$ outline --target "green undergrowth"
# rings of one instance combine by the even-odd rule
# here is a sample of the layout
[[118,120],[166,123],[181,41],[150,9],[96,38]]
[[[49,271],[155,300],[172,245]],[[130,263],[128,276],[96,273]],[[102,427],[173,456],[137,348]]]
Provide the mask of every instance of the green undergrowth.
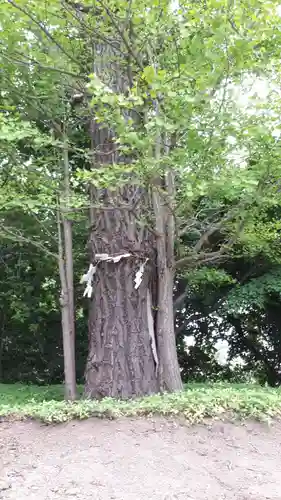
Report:
[[[129,417],[148,415],[179,416],[184,417],[189,423],[197,423],[207,418],[230,418],[268,420],[281,417],[281,389],[275,389],[253,385],[213,384],[187,384],[184,391],[180,393],[158,395],[127,401],[121,401],[110,398],[106,398],[101,401],[86,400],[81,397],[78,401],[71,403],[63,401],[63,386],[40,387],[31,385],[21,385],[17,384],[11,385],[0,384],[0,417],[18,419],[33,418],[48,423],[55,423],[64,422],[74,419],[86,419],[92,417],[108,418]],[[81,395],[82,388],[78,387]]]

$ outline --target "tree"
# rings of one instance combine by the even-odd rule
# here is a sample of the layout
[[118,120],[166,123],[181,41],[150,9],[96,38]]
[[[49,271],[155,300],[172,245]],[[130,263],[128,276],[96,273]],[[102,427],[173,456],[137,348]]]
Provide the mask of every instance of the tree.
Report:
[[[277,21],[271,5],[253,1],[249,7],[239,2],[225,10],[225,2],[213,1],[207,6],[203,3],[183,2],[180,9],[172,11],[170,2],[102,2],[64,2],[49,0],[47,10],[31,0],[27,2],[8,0],[8,4],[2,7],[1,20],[11,40],[1,50],[5,87],[12,100],[25,117],[50,131],[57,131],[57,125],[65,122],[65,109],[71,117],[71,127],[67,134],[67,147],[76,162],[71,171],[71,181],[77,195],[90,190],[91,224],[89,242],[91,267],[85,279],[90,300],[89,334],[90,344],[86,372],[86,395],[93,397],[108,396],[127,397],[165,390],[178,390],[182,388],[176,353],[173,314],[173,291],[175,270],[219,262],[227,257],[257,198],[257,184],[259,202],[269,194],[268,179],[275,174],[264,169],[245,168],[238,171],[230,157],[233,147],[229,143],[229,136],[235,136],[239,148],[251,148],[257,139],[257,124],[235,107],[229,95],[229,87],[236,84],[244,74],[265,71],[268,54],[275,60],[270,40],[274,36],[278,46]],[[21,102],[16,99],[18,80],[23,90]],[[259,35],[264,29],[268,33],[265,40]],[[44,79],[39,79],[39,71],[44,71]],[[243,133],[251,128],[250,137]],[[233,182],[230,188],[225,182]]]
[[[277,312],[280,307],[280,237],[279,233],[280,217],[280,197],[278,190],[260,206],[252,205],[252,218],[245,223],[243,232],[232,249],[232,256],[225,262],[220,264],[217,268],[207,267],[188,271],[178,284],[178,299],[174,303],[179,309],[176,314],[176,321],[180,362],[184,379],[192,379],[201,380],[223,378],[234,380],[252,377],[257,381],[275,386],[280,384],[280,326]],[[222,340],[228,347],[228,354],[223,367],[216,360],[216,347]],[[266,156],[271,165],[278,160],[272,148]],[[191,347],[186,349],[189,338],[192,338]],[[266,159],[260,150],[262,163]]]
[[[53,228],[50,222],[43,227],[33,215],[13,210],[14,213],[6,214],[5,227],[13,229],[13,239],[8,239],[6,234],[1,231],[0,236],[1,245],[0,258],[0,334],[2,349],[2,356],[0,356],[0,366],[1,382],[12,383],[17,382],[39,384],[60,384],[64,377],[63,348],[62,342],[60,308],[58,291],[60,287],[57,260],[33,245],[32,240],[43,242],[43,236],[50,252],[57,252],[56,226],[54,221]],[[87,349],[87,338],[85,331],[87,327],[86,316],[83,312],[83,299],[80,291],[76,290],[76,343],[77,381],[83,384],[83,379]],[[84,225],[76,223],[74,237],[75,281],[78,281],[86,262],[85,258],[81,258],[84,251]],[[15,235],[18,231],[25,236],[26,242],[15,240]],[[48,234],[47,230],[54,233],[54,240]]]
[[[57,259],[61,284],[61,298],[62,324],[64,351],[65,381],[65,393],[66,399],[74,400],[76,396],[75,349],[75,319],[73,281],[72,236],[71,223],[68,218],[70,191],[70,178],[67,146],[63,140],[63,169],[56,172],[57,181],[53,179],[52,173],[47,169],[42,169],[37,165],[38,170],[35,176],[33,170],[39,158],[33,159],[39,145],[41,149],[41,154],[56,144],[53,140],[30,123],[20,121],[11,110],[5,109],[5,113],[1,118],[1,137],[3,146],[1,150],[4,168],[1,178],[1,198],[2,212],[1,229],[2,237],[34,246],[53,259]],[[14,218],[12,228],[9,224],[12,210],[34,216],[41,227],[39,233],[34,237],[29,237],[17,228],[17,222]],[[51,250],[52,244],[48,239],[56,240],[52,224],[57,211],[58,248]],[[26,159],[26,151],[29,147],[30,172],[27,164],[26,172],[22,172],[21,160],[25,165]],[[25,139],[29,141],[28,145],[24,143]],[[36,188],[36,196],[33,195]],[[56,196],[58,201],[54,203]]]

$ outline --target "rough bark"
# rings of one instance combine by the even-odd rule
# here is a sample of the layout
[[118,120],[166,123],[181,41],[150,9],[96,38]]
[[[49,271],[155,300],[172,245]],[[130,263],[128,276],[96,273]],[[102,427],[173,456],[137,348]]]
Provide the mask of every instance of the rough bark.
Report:
[[[85,375],[85,394],[89,397],[101,397],[108,396],[125,398],[158,392],[159,388],[156,362],[153,351],[153,341],[151,337],[151,320],[152,314],[148,291],[150,287],[151,266],[154,259],[154,255],[149,238],[141,237],[140,232],[136,231],[134,216],[128,212],[113,209],[105,211],[97,216],[96,226],[92,228],[90,243],[91,261],[95,262],[96,254],[106,253],[111,256],[131,253],[131,257],[126,257],[115,263],[109,262],[100,262],[97,266],[94,284],[94,290],[90,305],[89,326],[89,352]],[[141,264],[147,258],[151,259],[146,266],[141,285],[135,290],[135,276]]]
[[[148,231],[137,226],[137,216],[141,214],[142,204],[146,205],[147,201],[145,194],[137,208],[137,215],[128,209],[124,209],[124,204],[135,205],[136,198],[143,194],[134,186],[129,186],[123,189],[96,191],[90,189],[92,201],[99,203],[106,209],[90,210],[91,230],[89,241],[90,257],[91,263],[96,264],[96,254],[106,253],[111,256],[129,253],[130,257],[125,258],[116,263],[102,262],[98,264],[94,282],[94,289],[89,308],[89,351],[85,373],[85,395],[89,397],[101,397],[108,396],[125,398],[158,392],[160,388],[158,378],[154,329],[154,319],[151,303],[152,276],[155,263],[154,238]],[[101,168],[105,164],[117,163],[121,160],[117,155],[113,139],[114,131],[97,125],[92,119],[90,129],[93,154],[93,168]],[[96,47],[95,73],[114,90],[124,90],[127,78],[116,64],[116,56],[109,47],[102,44]],[[136,290],[134,281],[137,271],[148,258],[141,285]]]
[[[91,261],[97,268],[94,281],[94,290],[90,305],[89,328],[89,352],[85,375],[85,394],[89,397],[100,397],[109,396],[122,398],[154,393],[160,390],[177,391],[182,389],[182,385],[177,357],[174,327],[173,302],[173,250],[172,239],[168,240],[171,223],[166,207],[160,205],[160,195],[154,192],[154,212],[156,216],[155,228],[157,232],[157,237],[144,228],[140,229],[137,224],[137,215],[141,216],[142,209],[148,202],[148,196],[144,192],[137,214],[127,209],[118,208],[117,203],[125,197],[129,199],[135,188],[131,187],[118,194],[115,200],[116,206],[111,208],[109,204],[114,201],[113,193],[103,193],[103,204],[108,204],[107,208],[92,214],[91,236],[89,241]],[[106,262],[97,263],[97,254],[107,254],[112,257],[124,254],[131,254],[116,263]],[[136,272],[148,258],[142,282],[138,290],[134,288]]]
[[[138,222],[148,210],[152,216],[153,208],[149,193],[141,192],[133,185],[135,180],[131,179],[131,184],[121,191],[117,186],[117,192],[105,190],[96,194],[95,203],[104,205],[105,209],[91,212],[91,231],[89,242],[91,263],[97,266],[94,282],[89,314],[89,352],[85,374],[85,395],[89,397],[101,397],[108,396],[125,398],[155,393],[161,389],[173,391],[182,389],[176,350],[173,313],[173,268],[167,257],[167,251],[173,253],[173,232],[168,233],[167,228],[173,225],[166,212],[156,214],[156,218],[163,225],[163,234],[155,228],[160,238],[156,237],[155,230],[138,226]],[[99,59],[95,61],[94,70],[101,80],[115,91],[123,91],[129,84],[123,65],[118,65],[118,61],[108,46],[101,44],[95,48]],[[97,125],[93,119],[91,125],[91,136],[93,151],[93,168],[101,168],[105,164],[120,162],[114,146],[114,131]],[[96,255],[104,253],[113,256],[129,253],[131,255],[115,263],[109,262],[97,262]],[[148,259],[140,287],[135,289],[134,282],[137,270]],[[134,210],[121,208],[125,203],[135,205],[136,197],[141,196],[141,201]]]

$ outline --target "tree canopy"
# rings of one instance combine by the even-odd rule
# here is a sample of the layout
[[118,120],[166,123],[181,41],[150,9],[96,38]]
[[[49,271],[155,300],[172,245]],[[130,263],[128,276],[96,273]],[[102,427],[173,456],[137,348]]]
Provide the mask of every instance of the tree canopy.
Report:
[[[217,332],[234,328],[241,344],[241,328],[248,332],[254,316],[259,315],[259,332],[264,331],[267,314],[272,315],[272,297],[279,301],[280,245],[280,163],[279,159],[280,113],[280,16],[277,2],[184,1],[177,4],[165,1],[83,1],[49,0],[43,4],[32,0],[8,0],[0,6],[1,32],[0,57],[1,73],[0,110],[0,176],[2,272],[2,287],[0,360],[13,350],[22,337],[15,334],[24,323],[29,352],[31,342],[38,343],[33,355],[49,366],[44,381],[62,376],[59,369],[50,370],[50,358],[45,356],[49,337],[44,326],[55,314],[56,334],[52,339],[53,353],[62,348],[59,333],[59,311],[61,307],[65,366],[74,368],[74,316],[77,330],[78,378],[82,378],[87,343],[79,332],[87,329],[85,316],[88,320],[89,347],[85,374],[87,395],[94,397],[111,395],[124,397],[163,390],[180,390],[181,384],[177,362],[174,326],[181,331],[178,342],[204,318],[215,311],[221,319],[220,327],[210,326]],[[244,348],[255,352],[255,362],[268,358],[261,340],[250,345],[243,336]],[[276,344],[279,333],[267,333],[267,342]],[[269,368],[277,375],[279,354]],[[13,331],[8,328],[8,318],[19,322]],[[86,285],[85,298],[79,280],[83,274]],[[196,307],[203,308],[195,321]]]

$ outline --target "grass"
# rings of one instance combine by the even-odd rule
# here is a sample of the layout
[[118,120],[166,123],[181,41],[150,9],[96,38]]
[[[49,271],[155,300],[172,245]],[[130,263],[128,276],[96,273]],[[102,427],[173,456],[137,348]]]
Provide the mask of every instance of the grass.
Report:
[[63,386],[42,387],[16,384],[10,385],[0,384],[0,417],[17,419],[32,418],[48,423],[57,423],[64,422],[74,419],[85,419],[93,416],[109,418],[116,418],[124,416],[160,415],[171,416],[181,416],[191,423],[198,423],[207,418],[236,418],[243,419],[248,418],[268,421],[272,419],[281,417],[281,389],[275,389],[253,385],[245,385],[216,383],[218,384],[187,384],[183,393],[158,395],[127,401],[119,401],[108,397],[101,401],[80,400],[73,403],[63,402]]

